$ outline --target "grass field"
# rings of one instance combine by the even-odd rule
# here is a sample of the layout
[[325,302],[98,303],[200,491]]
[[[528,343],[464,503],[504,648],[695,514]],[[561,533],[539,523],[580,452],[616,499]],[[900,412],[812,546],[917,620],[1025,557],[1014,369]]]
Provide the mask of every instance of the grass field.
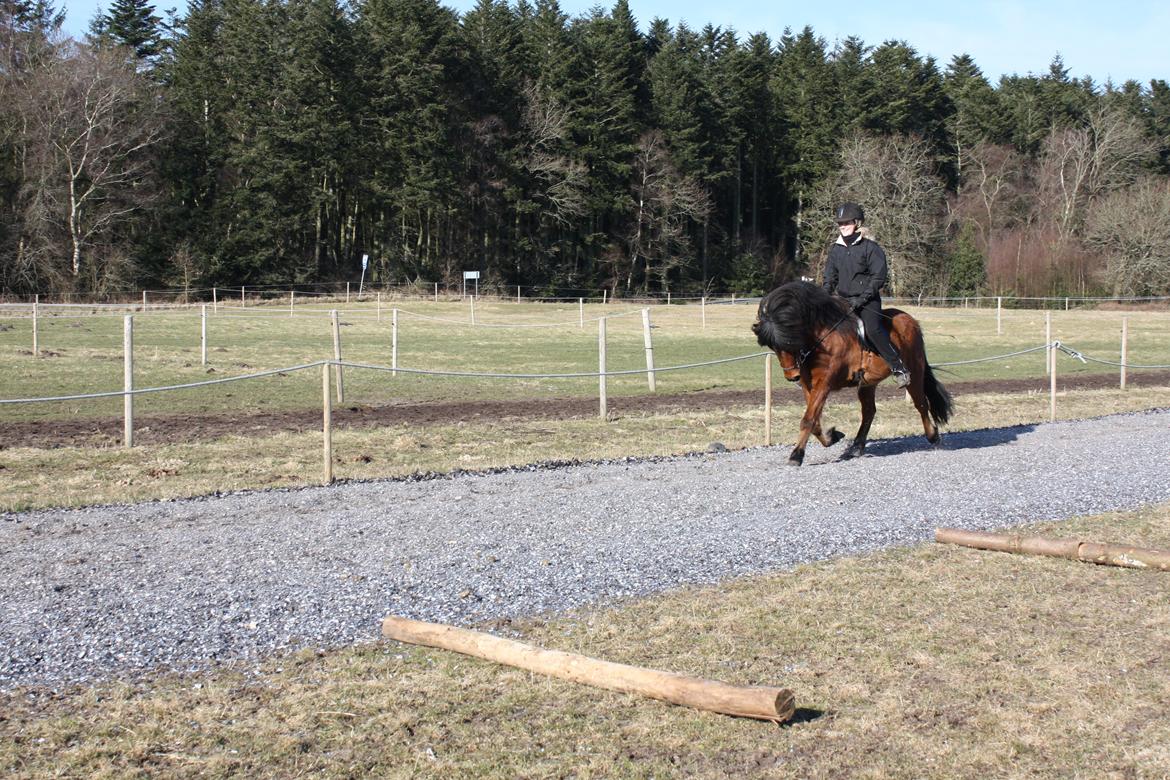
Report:
[[[8,777],[463,777],[512,778],[793,777],[808,778],[1165,777],[1170,766],[1170,575],[932,545],[805,565],[791,571],[496,628],[541,646],[741,684],[783,685],[796,691],[797,719],[784,726],[725,717],[561,682],[445,652],[387,643],[272,658],[258,667],[99,685],[56,694],[22,691],[0,698],[0,775]],[[1032,527],[1040,533],[1170,548],[1170,505]]]
[[[259,411],[320,410],[321,373],[317,370],[205,388],[139,396],[134,407],[139,421],[162,414],[225,415],[240,419],[240,432],[209,441],[141,446],[126,451],[115,446],[44,448],[0,446],[0,511],[197,495],[226,490],[312,484],[321,479],[321,436],[315,423],[300,433],[249,433],[247,420]],[[391,425],[373,430],[337,430],[334,442],[337,478],[377,478],[427,471],[488,468],[543,460],[676,453],[705,449],[714,440],[734,448],[762,444],[762,359],[658,375],[659,393],[735,389],[760,392],[760,403],[717,410],[685,410],[622,416],[613,420],[484,419],[423,426]],[[398,365],[411,368],[511,373],[567,373],[597,369],[597,316],[619,314],[608,321],[608,370],[645,367],[640,309],[589,304],[582,329],[577,305],[479,302],[473,328],[468,303],[401,303]],[[287,308],[271,306],[224,309],[209,318],[209,366],[200,365],[199,310],[146,313],[135,317],[135,380],[138,387],[184,383],[291,366],[332,356],[332,334],[327,306],[299,305],[292,317]],[[0,398],[30,397],[121,389],[122,376],[122,316],[41,317],[39,331],[42,358],[31,355],[31,322],[26,318],[0,319]],[[349,369],[345,374],[346,405],[595,396],[597,379],[504,379],[442,378]],[[1004,354],[1044,343],[1044,312],[1005,309],[999,335],[994,309],[911,309],[924,326],[929,357],[935,364]],[[750,329],[755,306],[708,305],[704,328],[700,306],[653,306],[655,364],[660,367],[759,353]],[[1054,311],[1052,336],[1100,360],[1117,360],[1122,316],[1129,316],[1130,363],[1170,365],[1170,312]],[[367,304],[346,307],[341,318],[344,359],[380,365],[390,364],[390,307]],[[1047,395],[964,395],[951,428],[968,429],[1048,419]],[[1069,418],[1169,405],[1167,388],[1062,393],[1057,415]],[[0,432],[5,423],[113,418],[121,415],[121,398],[0,406]],[[1044,355],[1036,353],[939,372],[944,382],[1044,376]],[[872,436],[910,435],[920,430],[917,416],[902,400],[881,403]],[[851,435],[858,416],[849,394],[839,394],[825,417]],[[781,405],[774,414],[774,441],[792,441],[800,410]],[[611,396],[648,394],[644,374],[609,379]],[[1116,367],[1081,363],[1061,354],[1057,374],[1116,373]],[[800,392],[777,378],[776,402],[797,400]]]

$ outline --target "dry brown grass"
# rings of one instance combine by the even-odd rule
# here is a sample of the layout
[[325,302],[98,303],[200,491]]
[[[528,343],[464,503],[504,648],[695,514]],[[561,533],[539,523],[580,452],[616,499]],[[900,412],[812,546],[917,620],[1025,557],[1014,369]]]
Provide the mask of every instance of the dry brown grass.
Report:
[[[518,621],[507,628],[535,644],[739,683],[786,685],[797,691],[798,719],[783,727],[704,713],[546,679],[461,656],[391,643],[274,659],[252,674],[229,671],[93,687],[53,696],[23,692],[0,701],[0,774],[15,777],[624,777],[1166,777],[1170,764],[1170,575],[932,545],[828,562],[557,618]],[[1170,505],[1031,527],[1036,532],[1170,548]]]

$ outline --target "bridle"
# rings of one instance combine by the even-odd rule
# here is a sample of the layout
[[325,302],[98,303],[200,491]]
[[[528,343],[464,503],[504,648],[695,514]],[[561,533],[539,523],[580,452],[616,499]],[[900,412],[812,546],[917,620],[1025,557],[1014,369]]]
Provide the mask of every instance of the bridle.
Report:
[[849,310],[830,328],[826,330],[818,340],[810,347],[803,349],[796,357],[796,365],[788,367],[781,364],[781,370],[786,372],[801,369],[807,359],[813,355],[821,345],[826,337],[833,332],[849,317],[853,314],[853,310]]

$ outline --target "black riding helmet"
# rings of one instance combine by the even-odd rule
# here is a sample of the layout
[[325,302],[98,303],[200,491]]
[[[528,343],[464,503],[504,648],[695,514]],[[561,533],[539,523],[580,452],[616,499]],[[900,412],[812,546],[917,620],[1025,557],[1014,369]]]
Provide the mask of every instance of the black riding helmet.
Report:
[[864,221],[865,217],[863,209],[858,204],[850,202],[845,202],[836,207],[834,211],[834,219],[837,223],[858,222]]

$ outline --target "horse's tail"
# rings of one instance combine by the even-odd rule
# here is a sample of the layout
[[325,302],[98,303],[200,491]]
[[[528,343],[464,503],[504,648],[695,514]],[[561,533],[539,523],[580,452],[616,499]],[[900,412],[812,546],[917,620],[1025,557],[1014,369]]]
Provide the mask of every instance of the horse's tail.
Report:
[[924,389],[929,405],[930,414],[936,425],[947,423],[953,411],[953,399],[950,393],[934,375],[930,365],[926,362],[924,376]]

